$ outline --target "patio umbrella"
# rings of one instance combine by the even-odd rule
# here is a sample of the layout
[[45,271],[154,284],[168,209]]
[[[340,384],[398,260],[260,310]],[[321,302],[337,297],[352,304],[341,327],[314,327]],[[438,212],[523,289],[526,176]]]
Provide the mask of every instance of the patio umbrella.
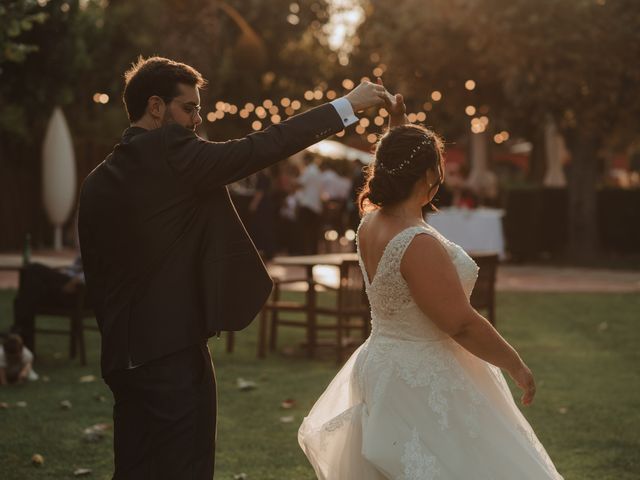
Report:
[[330,140],[323,140],[307,148],[310,152],[321,156],[333,159],[344,159],[352,161],[358,160],[366,165],[370,164],[373,160],[373,154],[348,146],[336,141]]
[[49,121],[44,140],[42,154],[42,183],[44,207],[49,220],[54,225],[54,247],[57,251],[62,248],[62,227],[69,217],[75,204],[76,188],[76,170],[73,146],[69,129],[62,110],[56,106]]

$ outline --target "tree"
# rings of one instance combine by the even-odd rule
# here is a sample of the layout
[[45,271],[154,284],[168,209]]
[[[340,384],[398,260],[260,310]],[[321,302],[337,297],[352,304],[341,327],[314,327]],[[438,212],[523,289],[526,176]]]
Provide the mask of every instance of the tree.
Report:
[[[396,77],[403,77],[409,92],[444,85],[458,85],[462,76],[473,78],[479,86],[473,93],[478,101],[490,106],[493,125],[508,125],[510,129],[532,139],[547,114],[554,118],[565,138],[572,157],[569,179],[569,226],[568,255],[576,261],[588,260],[597,251],[596,190],[598,182],[598,151],[613,139],[623,143],[636,134],[635,121],[640,113],[640,44],[637,33],[640,29],[640,4],[631,0],[577,0],[569,2],[554,0],[489,0],[481,2],[473,0],[411,0],[390,5],[380,0],[370,0],[370,16],[362,28],[362,50],[375,49]],[[462,89],[453,89],[449,98],[454,98],[442,107],[460,118],[461,106],[469,97]],[[453,125],[444,123],[449,130],[455,130]]]

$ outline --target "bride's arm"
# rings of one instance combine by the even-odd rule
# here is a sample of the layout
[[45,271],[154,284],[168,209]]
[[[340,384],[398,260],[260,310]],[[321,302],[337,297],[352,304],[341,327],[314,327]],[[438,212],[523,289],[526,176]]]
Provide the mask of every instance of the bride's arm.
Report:
[[[391,129],[394,127],[410,123],[406,114],[406,107],[402,94],[397,94],[393,95],[388,92],[387,91],[384,100],[385,108],[389,114],[389,121],[388,128]],[[384,86],[381,78],[377,78],[377,85]]]
[[456,270],[449,256],[439,241],[430,235],[417,235],[407,249],[401,263],[401,272],[407,283],[414,301],[425,314],[442,330],[469,352],[486,361],[507,371],[523,391],[522,403],[527,405],[531,403],[535,394],[535,383],[530,371],[514,348],[502,337],[494,327],[471,306],[465,294]]

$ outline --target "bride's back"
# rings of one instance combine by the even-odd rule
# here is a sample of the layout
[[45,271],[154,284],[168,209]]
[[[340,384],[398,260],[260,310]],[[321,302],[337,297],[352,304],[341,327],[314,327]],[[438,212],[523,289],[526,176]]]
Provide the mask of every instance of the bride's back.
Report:
[[379,211],[375,211],[367,214],[363,217],[358,232],[358,245],[359,253],[367,273],[369,283],[373,282],[383,255],[389,243],[400,233],[410,227],[426,225],[423,223],[410,223],[401,219],[388,216],[381,215]]

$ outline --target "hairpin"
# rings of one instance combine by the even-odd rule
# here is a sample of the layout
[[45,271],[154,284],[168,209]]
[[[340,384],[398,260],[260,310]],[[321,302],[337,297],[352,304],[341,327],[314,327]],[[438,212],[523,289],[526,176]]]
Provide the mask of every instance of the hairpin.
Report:
[[381,162],[377,162],[377,168],[386,173],[393,175],[401,171],[408,166],[421,149],[426,145],[430,143],[430,138],[425,138],[411,150],[409,157],[398,164],[396,167],[390,168],[385,167]]

